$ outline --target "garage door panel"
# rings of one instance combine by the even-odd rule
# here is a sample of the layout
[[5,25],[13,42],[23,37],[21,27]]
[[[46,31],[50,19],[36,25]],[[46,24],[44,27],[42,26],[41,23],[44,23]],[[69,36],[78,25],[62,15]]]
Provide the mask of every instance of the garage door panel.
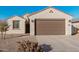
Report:
[[49,20],[37,20],[35,21],[36,25],[35,26],[36,30],[34,31],[36,31],[36,35],[64,35],[65,33],[65,20],[51,20],[47,19]]

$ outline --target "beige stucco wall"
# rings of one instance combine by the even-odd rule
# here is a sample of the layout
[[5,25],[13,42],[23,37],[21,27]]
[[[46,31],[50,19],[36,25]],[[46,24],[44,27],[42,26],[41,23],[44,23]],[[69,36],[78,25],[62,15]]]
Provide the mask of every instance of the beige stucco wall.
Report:
[[22,16],[27,20],[28,21],[29,21],[28,16],[31,14],[26,14]]
[[[8,34],[24,34],[25,32],[25,22],[26,20],[18,16],[14,16],[14,17],[8,19],[7,22],[9,26],[7,33]],[[13,20],[19,20],[20,22],[20,28],[18,29],[13,29]]]
[[[45,19],[43,18],[47,19],[45,18],[52,19],[56,19],[54,18],[58,19],[65,18],[65,35],[71,35],[71,30],[72,32],[71,25],[72,25],[71,22],[68,21],[72,19],[72,17],[71,16],[64,13],[60,11],[53,8],[49,8],[36,14],[32,15],[29,17],[30,21],[30,35],[34,35],[35,33],[35,26],[33,21],[32,23],[32,19],[34,21],[36,19],[40,19],[38,18]],[[53,10],[53,13],[49,13],[50,10]]]

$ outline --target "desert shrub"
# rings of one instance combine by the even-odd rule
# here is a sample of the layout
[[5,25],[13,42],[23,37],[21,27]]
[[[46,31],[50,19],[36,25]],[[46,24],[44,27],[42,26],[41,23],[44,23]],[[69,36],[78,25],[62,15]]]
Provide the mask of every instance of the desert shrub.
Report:
[[18,47],[18,51],[23,52],[43,52],[43,51],[40,45],[38,45],[38,42],[34,42],[27,40],[28,41],[23,40],[23,41],[16,42],[20,45]]

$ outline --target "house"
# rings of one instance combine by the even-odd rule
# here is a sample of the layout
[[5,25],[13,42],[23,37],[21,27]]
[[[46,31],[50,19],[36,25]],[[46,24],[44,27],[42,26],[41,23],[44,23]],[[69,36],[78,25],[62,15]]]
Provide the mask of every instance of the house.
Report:
[[71,35],[72,33],[72,21],[71,23],[72,19],[72,16],[69,15],[57,9],[50,7],[49,7],[45,9],[37,12],[35,12],[31,14],[27,14],[22,17],[18,16],[16,16],[12,17],[7,20],[9,27],[8,32],[6,33],[13,34],[21,34],[30,33],[30,35]]
[[73,30],[73,34],[79,33],[79,21],[74,21],[72,22],[73,26],[72,28]]

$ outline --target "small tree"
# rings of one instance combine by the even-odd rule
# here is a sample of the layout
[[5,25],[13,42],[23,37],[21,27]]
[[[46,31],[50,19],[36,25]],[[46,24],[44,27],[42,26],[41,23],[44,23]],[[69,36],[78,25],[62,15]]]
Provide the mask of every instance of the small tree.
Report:
[[1,39],[4,39],[5,41],[6,32],[9,26],[8,25],[6,22],[2,22],[1,24],[0,22],[0,29],[1,35]]

